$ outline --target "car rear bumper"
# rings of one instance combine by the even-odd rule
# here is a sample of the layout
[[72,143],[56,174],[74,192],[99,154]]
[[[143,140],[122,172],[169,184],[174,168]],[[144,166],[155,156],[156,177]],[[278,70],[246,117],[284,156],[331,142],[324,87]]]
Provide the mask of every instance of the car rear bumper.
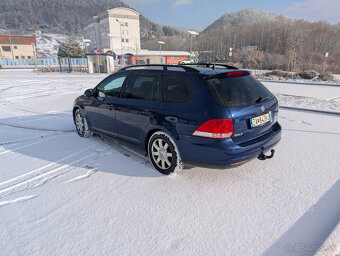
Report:
[[202,138],[193,136],[180,136],[180,137],[177,143],[184,164],[195,166],[199,166],[213,168],[229,168],[237,166],[259,156],[262,152],[266,152],[272,149],[281,139],[281,126],[277,123],[269,133],[249,143],[236,144],[232,139],[227,139],[223,140]]

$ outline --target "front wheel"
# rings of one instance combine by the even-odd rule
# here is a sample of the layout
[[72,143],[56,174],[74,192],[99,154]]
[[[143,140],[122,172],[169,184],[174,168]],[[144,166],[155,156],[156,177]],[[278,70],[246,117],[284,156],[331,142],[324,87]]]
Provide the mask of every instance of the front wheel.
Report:
[[89,137],[93,135],[93,133],[89,130],[88,125],[86,118],[81,109],[77,109],[74,114],[74,120],[78,135],[85,138]]
[[182,163],[180,155],[176,145],[172,138],[167,134],[160,131],[155,133],[150,137],[148,145],[148,153],[151,161],[154,167],[158,171],[163,174],[168,175],[172,173],[176,173],[182,170]]

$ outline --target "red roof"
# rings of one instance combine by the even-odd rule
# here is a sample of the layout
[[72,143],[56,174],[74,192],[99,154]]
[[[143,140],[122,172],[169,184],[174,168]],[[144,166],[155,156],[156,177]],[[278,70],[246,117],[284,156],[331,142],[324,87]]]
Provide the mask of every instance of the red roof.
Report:
[[21,45],[31,45],[32,43],[36,44],[36,40],[35,36],[26,36],[8,35],[0,35],[0,44],[4,44]]

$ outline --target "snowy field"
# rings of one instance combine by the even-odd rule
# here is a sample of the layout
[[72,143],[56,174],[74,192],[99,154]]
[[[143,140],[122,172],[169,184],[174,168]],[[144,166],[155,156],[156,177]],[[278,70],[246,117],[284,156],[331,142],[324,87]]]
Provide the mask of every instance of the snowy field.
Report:
[[[162,176],[154,170],[147,159],[110,139],[97,136],[87,139],[80,138],[75,132],[71,114],[73,100],[86,89],[93,87],[106,76],[100,75],[53,74],[36,74],[29,72],[0,72],[0,255],[15,255],[313,255],[320,246],[319,255],[340,255],[340,249],[340,156],[340,116],[280,109],[279,120],[283,128],[282,139],[272,160],[262,161],[255,160],[238,168],[223,170],[189,168],[174,176]],[[284,84],[265,83],[274,93],[317,98],[324,100],[340,96],[339,89],[327,87],[296,87]]]

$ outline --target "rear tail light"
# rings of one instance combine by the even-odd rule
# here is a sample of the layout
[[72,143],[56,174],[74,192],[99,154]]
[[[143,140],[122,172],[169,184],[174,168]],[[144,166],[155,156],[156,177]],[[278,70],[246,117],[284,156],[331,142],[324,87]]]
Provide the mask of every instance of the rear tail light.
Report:
[[230,78],[243,76],[250,75],[250,73],[246,71],[234,71],[232,72],[228,72],[226,75],[227,78]]
[[221,139],[230,138],[232,135],[234,130],[233,128],[233,124],[232,119],[214,119],[207,121],[198,127],[192,135],[195,136],[204,137],[208,138]]

